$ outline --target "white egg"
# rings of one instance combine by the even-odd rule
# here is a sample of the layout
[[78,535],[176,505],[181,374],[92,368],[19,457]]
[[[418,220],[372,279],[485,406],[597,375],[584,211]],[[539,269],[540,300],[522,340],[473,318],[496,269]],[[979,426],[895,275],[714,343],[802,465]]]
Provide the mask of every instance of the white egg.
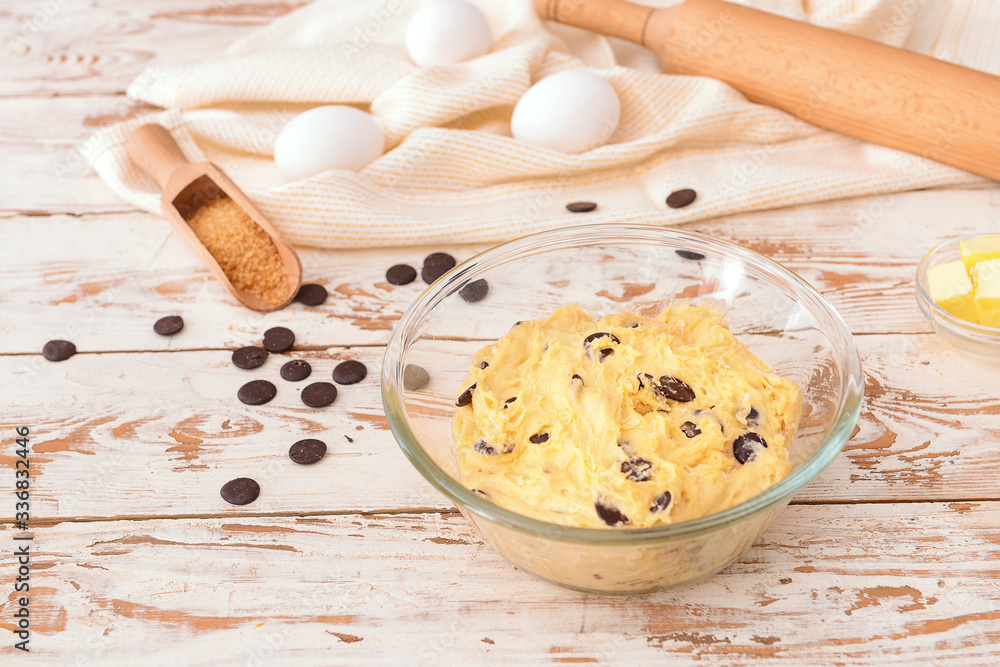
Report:
[[469,60],[487,54],[491,47],[491,36],[487,19],[478,7],[463,0],[437,0],[417,11],[408,25],[405,38],[407,51],[412,61],[422,67],[445,65]]
[[599,147],[607,142],[617,127],[620,119],[620,103],[615,89],[602,78],[584,70],[569,70],[546,77],[528,89],[515,106],[511,120],[511,132],[514,138],[529,144],[545,147],[567,153],[579,153]]
[[334,105],[313,108],[293,118],[281,131],[275,143],[274,158],[277,169],[286,182],[303,179],[331,169],[343,169],[359,171],[380,156],[384,149],[384,131],[382,125],[371,115],[353,107]]

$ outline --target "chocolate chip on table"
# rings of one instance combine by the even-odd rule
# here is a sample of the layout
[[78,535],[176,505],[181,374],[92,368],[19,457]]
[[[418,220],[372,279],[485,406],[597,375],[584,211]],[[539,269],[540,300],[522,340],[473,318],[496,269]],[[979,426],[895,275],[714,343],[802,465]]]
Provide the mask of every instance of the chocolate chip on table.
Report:
[[316,439],[304,439],[296,442],[290,447],[288,454],[290,459],[297,464],[307,465],[315,463],[321,459],[325,454],[327,450],[327,446],[323,441]]
[[328,296],[328,291],[324,286],[317,284],[304,284],[299,289],[294,300],[307,306],[318,306],[325,302]]
[[292,347],[295,341],[295,336],[292,331],[284,327],[274,327],[266,331],[263,338],[263,345],[269,352],[280,353],[286,351]]
[[327,382],[318,382],[309,385],[302,390],[301,395],[302,402],[309,407],[318,408],[327,406],[334,402],[338,393],[335,385]]
[[680,430],[684,433],[686,437],[693,438],[698,435],[702,433],[696,424],[690,421],[686,421],[680,425]]
[[679,402],[689,402],[695,399],[696,395],[692,388],[681,380],[671,376],[661,376],[659,379],[659,384],[653,387],[654,392],[661,398],[670,399]]
[[624,525],[629,523],[629,518],[616,508],[603,504],[598,500],[595,504],[595,509],[599,517],[609,526]]
[[743,434],[736,439],[733,445],[733,452],[734,456],[739,463],[744,464],[752,460],[756,457],[756,452],[758,447],[767,447],[767,443],[763,437],[757,433],[753,432],[749,432]]
[[760,414],[756,408],[752,407],[751,408],[746,417],[746,423],[751,426],[755,426],[759,424],[760,418]]
[[333,371],[332,377],[335,382],[342,385],[350,385],[355,384],[363,380],[367,374],[367,368],[362,362],[355,360],[346,360],[337,365]]
[[291,382],[298,382],[308,378],[311,374],[311,366],[308,362],[299,359],[295,359],[284,364],[279,371],[280,376],[285,380]]
[[232,363],[239,368],[248,370],[256,368],[262,365],[268,357],[269,353],[266,349],[256,346],[245,346],[234,351],[232,355]]
[[597,204],[593,202],[580,201],[582,202],[573,202],[566,205],[567,210],[574,213],[584,213],[593,211],[597,208]]
[[398,264],[389,268],[386,273],[386,279],[390,284],[397,285],[405,285],[413,282],[417,276],[417,271],[411,266],[404,264]]
[[467,388],[458,398],[456,402],[456,407],[463,407],[471,404],[473,391],[476,387],[475,383]]
[[234,505],[246,505],[253,502],[258,498],[260,491],[260,486],[256,481],[250,478],[236,478],[223,485],[220,492],[221,497],[227,502]]
[[678,255],[683,258],[696,261],[704,259],[705,255],[701,253],[693,251],[682,249],[676,249],[675,252]]
[[622,463],[620,470],[629,480],[638,482],[647,481],[652,478],[652,463],[646,459],[640,458],[634,458]]
[[238,398],[242,403],[255,406],[265,404],[272,400],[276,395],[277,391],[274,384],[266,380],[254,380],[245,384],[239,389],[237,394]]
[[697,194],[695,190],[691,189],[683,189],[672,192],[667,198],[666,202],[669,207],[676,209],[685,207],[695,201]]
[[666,510],[670,504],[672,499],[672,494],[668,491],[666,491],[653,500],[653,504],[649,509],[650,512],[655,513]]
[[158,320],[153,327],[154,332],[163,336],[169,336],[178,333],[184,327],[184,320],[179,316],[174,315],[164,317]]
[[403,378],[403,385],[405,390],[410,391],[414,391],[418,390],[427,384],[430,379],[428,372],[423,368],[414,364],[409,364],[404,367]]
[[431,284],[448,271],[455,267],[457,262],[454,257],[446,253],[431,253],[425,258],[421,273],[421,277],[427,284]]
[[50,361],[57,362],[66,360],[76,354],[76,346],[71,342],[63,340],[53,340],[48,342],[43,346],[42,353],[44,358]]
[[550,437],[549,433],[545,432],[541,432],[536,434],[529,437],[529,441],[534,444],[542,444],[548,441]]
[[461,298],[467,302],[472,303],[480,301],[488,295],[489,285],[485,279],[479,279],[466,284],[460,291]]

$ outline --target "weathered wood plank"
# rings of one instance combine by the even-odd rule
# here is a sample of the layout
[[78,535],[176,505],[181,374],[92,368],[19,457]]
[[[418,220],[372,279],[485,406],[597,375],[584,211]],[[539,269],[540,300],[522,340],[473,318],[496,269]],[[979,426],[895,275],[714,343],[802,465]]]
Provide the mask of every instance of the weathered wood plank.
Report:
[[131,100],[123,95],[107,95],[98,97],[0,98],[0,148],[6,157],[0,165],[0,212],[40,215],[56,212],[77,215],[88,212],[133,211],[134,207],[121,199],[109,189],[90,167],[86,159],[89,146],[85,140],[101,126],[128,119],[149,111],[152,107]]
[[237,39],[304,4],[306,0],[223,0],[208,2],[201,0],[173,0],[157,2],[102,4],[99,10],[91,0],[12,0],[5,3],[0,17],[4,23],[4,52],[9,65],[0,69],[0,92],[3,96],[104,94],[122,92],[141,70],[153,61],[177,61],[220,52]]
[[[264,317],[237,307],[160,217],[142,213],[99,216],[16,216],[0,220],[0,232],[8,258],[0,267],[1,305],[18,317],[0,319],[0,353],[36,353],[45,341],[69,331],[81,351],[160,350],[163,343],[149,331],[153,321],[164,314],[183,314],[190,326],[170,342],[171,349],[222,348],[247,343],[250,332],[266,324],[291,326],[303,345],[320,347],[357,344],[385,344],[396,320],[423,289],[422,281],[398,288],[385,283],[384,271],[400,261],[419,267],[427,252],[444,249],[464,261],[484,246],[460,246],[339,251],[301,249],[306,280],[326,283],[332,297],[320,308],[293,307]],[[850,239],[853,211],[878,199],[838,202],[813,207],[744,215],[693,225],[697,228],[739,242],[777,258],[811,282],[837,307],[855,333],[917,333],[930,331],[914,302],[912,279],[918,259],[936,242],[957,234],[993,230],[1000,205],[1000,189],[974,192],[922,192],[897,195],[878,226]],[[488,298],[476,307],[481,320],[513,321],[518,315],[500,310],[498,301]],[[622,309],[612,290],[606,290],[606,311]],[[961,221],[938,222],[959,206],[965,213]]]
[[[33,515],[46,518],[247,514],[446,508],[451,504],[411,468],[392,436],[382,409],[379,385],[381,346],[321,350],[273,356],[255,372],[234,368],[225,350],[128,354],[81,354],[57,365],[35,356],[0,356],[0,404],[4,404],[3,434],[20,424],[32,428]],[[804,502],[1000,499],[1000,469],[996,467],[997,416],[1000,412],[1000,379],[942,348],[932,336],[859,336],[869,395],[856,435],[827,471],[796,498]],[[306,408],[297,397],[303,384],[327,379],[338,359],[357,358],[369,367],[369,376],[360,384],[341,388],[336,403],[321,410]],[[257,478],[264,490],[252,506],[231,507],[219,498],[219,487],[239,475]],[[435,377],[425,392],[446,406],[461,387],[461,368],[448,369],[428,356],[427,365]],[[286,456],[289,445],[304,437],[320,437],[331,447],[326,459],[313,467],[296,466]],[[278,397],[266,406],[250,407],[237,402],[236,391],[246,380],[271,379],[278,388]],[[314,374],[304,383],[289,383],[278,378],[279,365],[292,356],[309,360]],[[481,347],[478,342],[440,344],[464,356]],[[0,451],[0,465],[13,467],[13,452]],[[12,507],[4,507],[0,516],[10,518]]]
[[[67,523],[35,530],[31,609],[33,657],[55,663],[72,659],[109,665],[130,664],[140,652],[153,664],[288,663],[410,664],[461,663],[504,660],[530,664],[571,662],[742,665],[764,657],[808,664],[914,662],[967,666],[994,664],[1000,652],[1000,601],[994,584],[1000,552],[1000,503],[922,504],[789,508],[738,562],[716,576],[686,589],[636,598],[589,596],[563,590],[528,576],[501,559],[459,514]],[[5,549],[0,560],[4,572],[14,567],[13,556]],[[6,641],[0,655],[11,656],[14,649]],[[9,542],[12,530],[6,526],[0,533]],[[7,613],[0,626],[11,627]]]

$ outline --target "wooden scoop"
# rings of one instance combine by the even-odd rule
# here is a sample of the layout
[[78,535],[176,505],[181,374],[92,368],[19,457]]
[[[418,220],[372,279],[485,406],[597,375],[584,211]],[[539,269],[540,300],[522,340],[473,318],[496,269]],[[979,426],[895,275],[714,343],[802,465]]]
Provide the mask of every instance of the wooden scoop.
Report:
[[1000,77],[988,74],[843,33],[718,0],[687,0],[676,6],[656,10],[621,0],[534,0],[540,17],[629,40],[647,46],[659,57],[668,73],[713,77],[729,84],[755,102],[776,107],[817,125],[878,144],[900,149],[1000,181]]
[[[127,150],[132,160],[155,180],[162,190],[161,205],[163,215],[221,283],[241,304],[255,311],[266,312],[283,308],[295,297],[301,284],[301,263],[294,249],[284,241],[276,230],[238,187],[214,164],[207,162],[193,163],[188,161],[167,129],[157,124],[148,124],[135,129],[127,144]],[[234,286],[216,259],[196,235],[187,222],[200,207],[213,200],[225,197],[231,198],[271,239],[281,260],[288,286],[288,296],[279,303],[270,303],[254,294],[243,291]]]

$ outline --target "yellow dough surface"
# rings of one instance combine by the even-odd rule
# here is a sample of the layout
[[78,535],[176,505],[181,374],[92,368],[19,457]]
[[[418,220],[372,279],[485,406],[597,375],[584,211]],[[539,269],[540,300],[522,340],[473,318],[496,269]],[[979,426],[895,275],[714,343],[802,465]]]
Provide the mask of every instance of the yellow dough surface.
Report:
[[475,354],[467,377],[459,392],[453,430],[458,443],[457,460],[464,485],[517,513],[557,524],[588,527],[642,527],[675,523],[711,514],[749,499],[789,474],[788,451],[800,417],[801,393],[793,382],[776,374],[729,331],[721,314],[710,306],[678,302],[651,319],[625,312],[595,319],[573,304],[559,309],[546,319],[519,323],[508,334]]

